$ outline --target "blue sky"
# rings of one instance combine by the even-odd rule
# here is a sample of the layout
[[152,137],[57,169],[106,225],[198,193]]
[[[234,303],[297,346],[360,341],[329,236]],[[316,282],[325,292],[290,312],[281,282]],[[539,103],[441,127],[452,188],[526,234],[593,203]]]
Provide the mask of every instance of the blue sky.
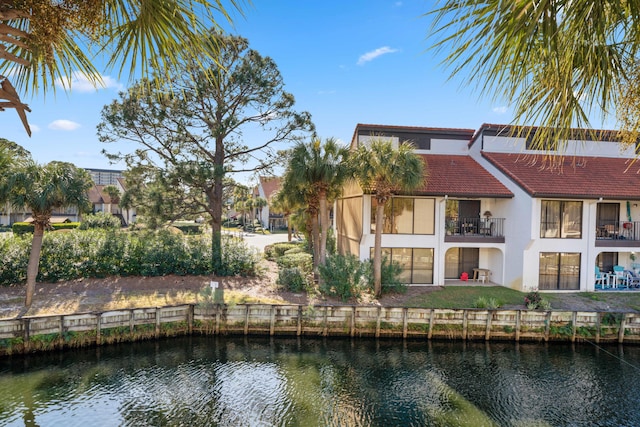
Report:
[[[448,80],[448,72],[439,65],[440,60],[428,48],[427,32],[430,26],[430,18],[422,16],[433,8],[435,2],[418,0],[393,1],[387,0],[312,1],[308,0],[253,0],[244,17],[235,16],[234,28],[225,27],[231,32],[247,38],[252,48],[274,59],[282,74],[287,90],[296,97],[296,109],[309,111],[321,138],[335,137],[349,144],[357,123],[477,129],[483,123],[509,123],[513,117],[506,103],[480,98],[472,87],[462,87],[459,80]],[[101,149],[132,151],[136,146],[129,144],[106,145],[99,142],[96,133],[102,107],[117,97],[118,91],[127,87],[128,77],[119,78],[114,73],[105,75],[106,88],[96,90],[77,79],[70,94],[58,89],[58,93],[24,99],[34,111],[27,115],[34,131],[31,139],[26,135],[16,113],[10,109],[0,114],[0,136],[16,142],[29,150],[37,161],[43,163],[53,160],[69,161],[81,167],[122,169],[123,165],[111,165],[101,153]]]

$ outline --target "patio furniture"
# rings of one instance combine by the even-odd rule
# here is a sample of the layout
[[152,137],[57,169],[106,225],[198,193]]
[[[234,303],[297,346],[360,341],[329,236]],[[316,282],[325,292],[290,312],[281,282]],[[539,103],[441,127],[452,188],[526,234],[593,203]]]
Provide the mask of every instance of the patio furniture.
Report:
[[488,282],[491,274],[491,272],[489,269],[481,268],[473,268],[473,281],[476,281],[481,280],[484,285],[486,279]]
[[613,275],[612,280],[613,278],[614,283],[613,287],[617,288],[623,286],[627,288],[629,287],[629,280],[625,271],[624,267],[616,264],[613,268]]
[[625,270],[625,272],[627,280],[627,287],[630,288],[639,288],[640,286],[640,275],[638,275],[632,270]]
[[595,266],[595,286],[597,289],[599,285],[601,289],[605,289],[610,287],[611,286],[610,281],[610,277],[609,273],[601,272],[598,266]]

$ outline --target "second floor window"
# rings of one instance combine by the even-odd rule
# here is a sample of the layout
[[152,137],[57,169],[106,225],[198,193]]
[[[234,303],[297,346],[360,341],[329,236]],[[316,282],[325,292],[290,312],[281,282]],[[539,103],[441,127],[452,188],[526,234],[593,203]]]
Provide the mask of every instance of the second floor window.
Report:
[[576,201],[568,201],[542,200],[540,231],[540,238],[581,238],[582,222],[582,202]]
[[[434,234],[435,199],[427,198],[394,197],[385,204],[384,211],[383,228],[382,233],[387,234]],[[375,233],[375,219],[377,204],[375,198],[372,198],[371,219],[370,225],[371,234]]]

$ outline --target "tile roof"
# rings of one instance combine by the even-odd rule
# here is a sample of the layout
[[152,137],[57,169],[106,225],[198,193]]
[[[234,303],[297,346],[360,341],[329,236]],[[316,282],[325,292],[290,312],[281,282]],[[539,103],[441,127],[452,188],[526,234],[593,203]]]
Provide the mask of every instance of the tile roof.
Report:
[[565,156],[555,168],[545,167],[545,158],[541,155],[532,155],[482,152],[483,156],[532,197],[553,197],[595,199],[602,197],[608,199],[623,199],[640,200],[640,163],[627,158]]
[[514,196],[512,192],[488,171],[477,162],[469,156],[459,155],[447,155],[421,154],[427,165],[428,176],[426,186],[417,192],[424,195],[446,195],[456,197],[483,197],[510,198]]
[[265,199],[269,200],[273,193],[279,189],[281,181],[279,177],[266,177],[260,176],[260,183],[262,187],[265,194]]

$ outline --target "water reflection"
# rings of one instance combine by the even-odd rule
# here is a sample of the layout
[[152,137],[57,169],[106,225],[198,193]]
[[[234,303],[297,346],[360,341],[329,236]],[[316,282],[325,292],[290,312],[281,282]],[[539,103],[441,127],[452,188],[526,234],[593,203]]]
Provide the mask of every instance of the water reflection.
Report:
[[0,364],[0,425],[18,426],[83,425],[117,426],[174,425],[264,426],[377,426],[397,425],[474,426],[490,425],[513,426],[536,425],[640,425],[640,347],[609,347],[499,343],[425,342],[243,338],[207,338],[193,337],[55,353],[3,360]]

